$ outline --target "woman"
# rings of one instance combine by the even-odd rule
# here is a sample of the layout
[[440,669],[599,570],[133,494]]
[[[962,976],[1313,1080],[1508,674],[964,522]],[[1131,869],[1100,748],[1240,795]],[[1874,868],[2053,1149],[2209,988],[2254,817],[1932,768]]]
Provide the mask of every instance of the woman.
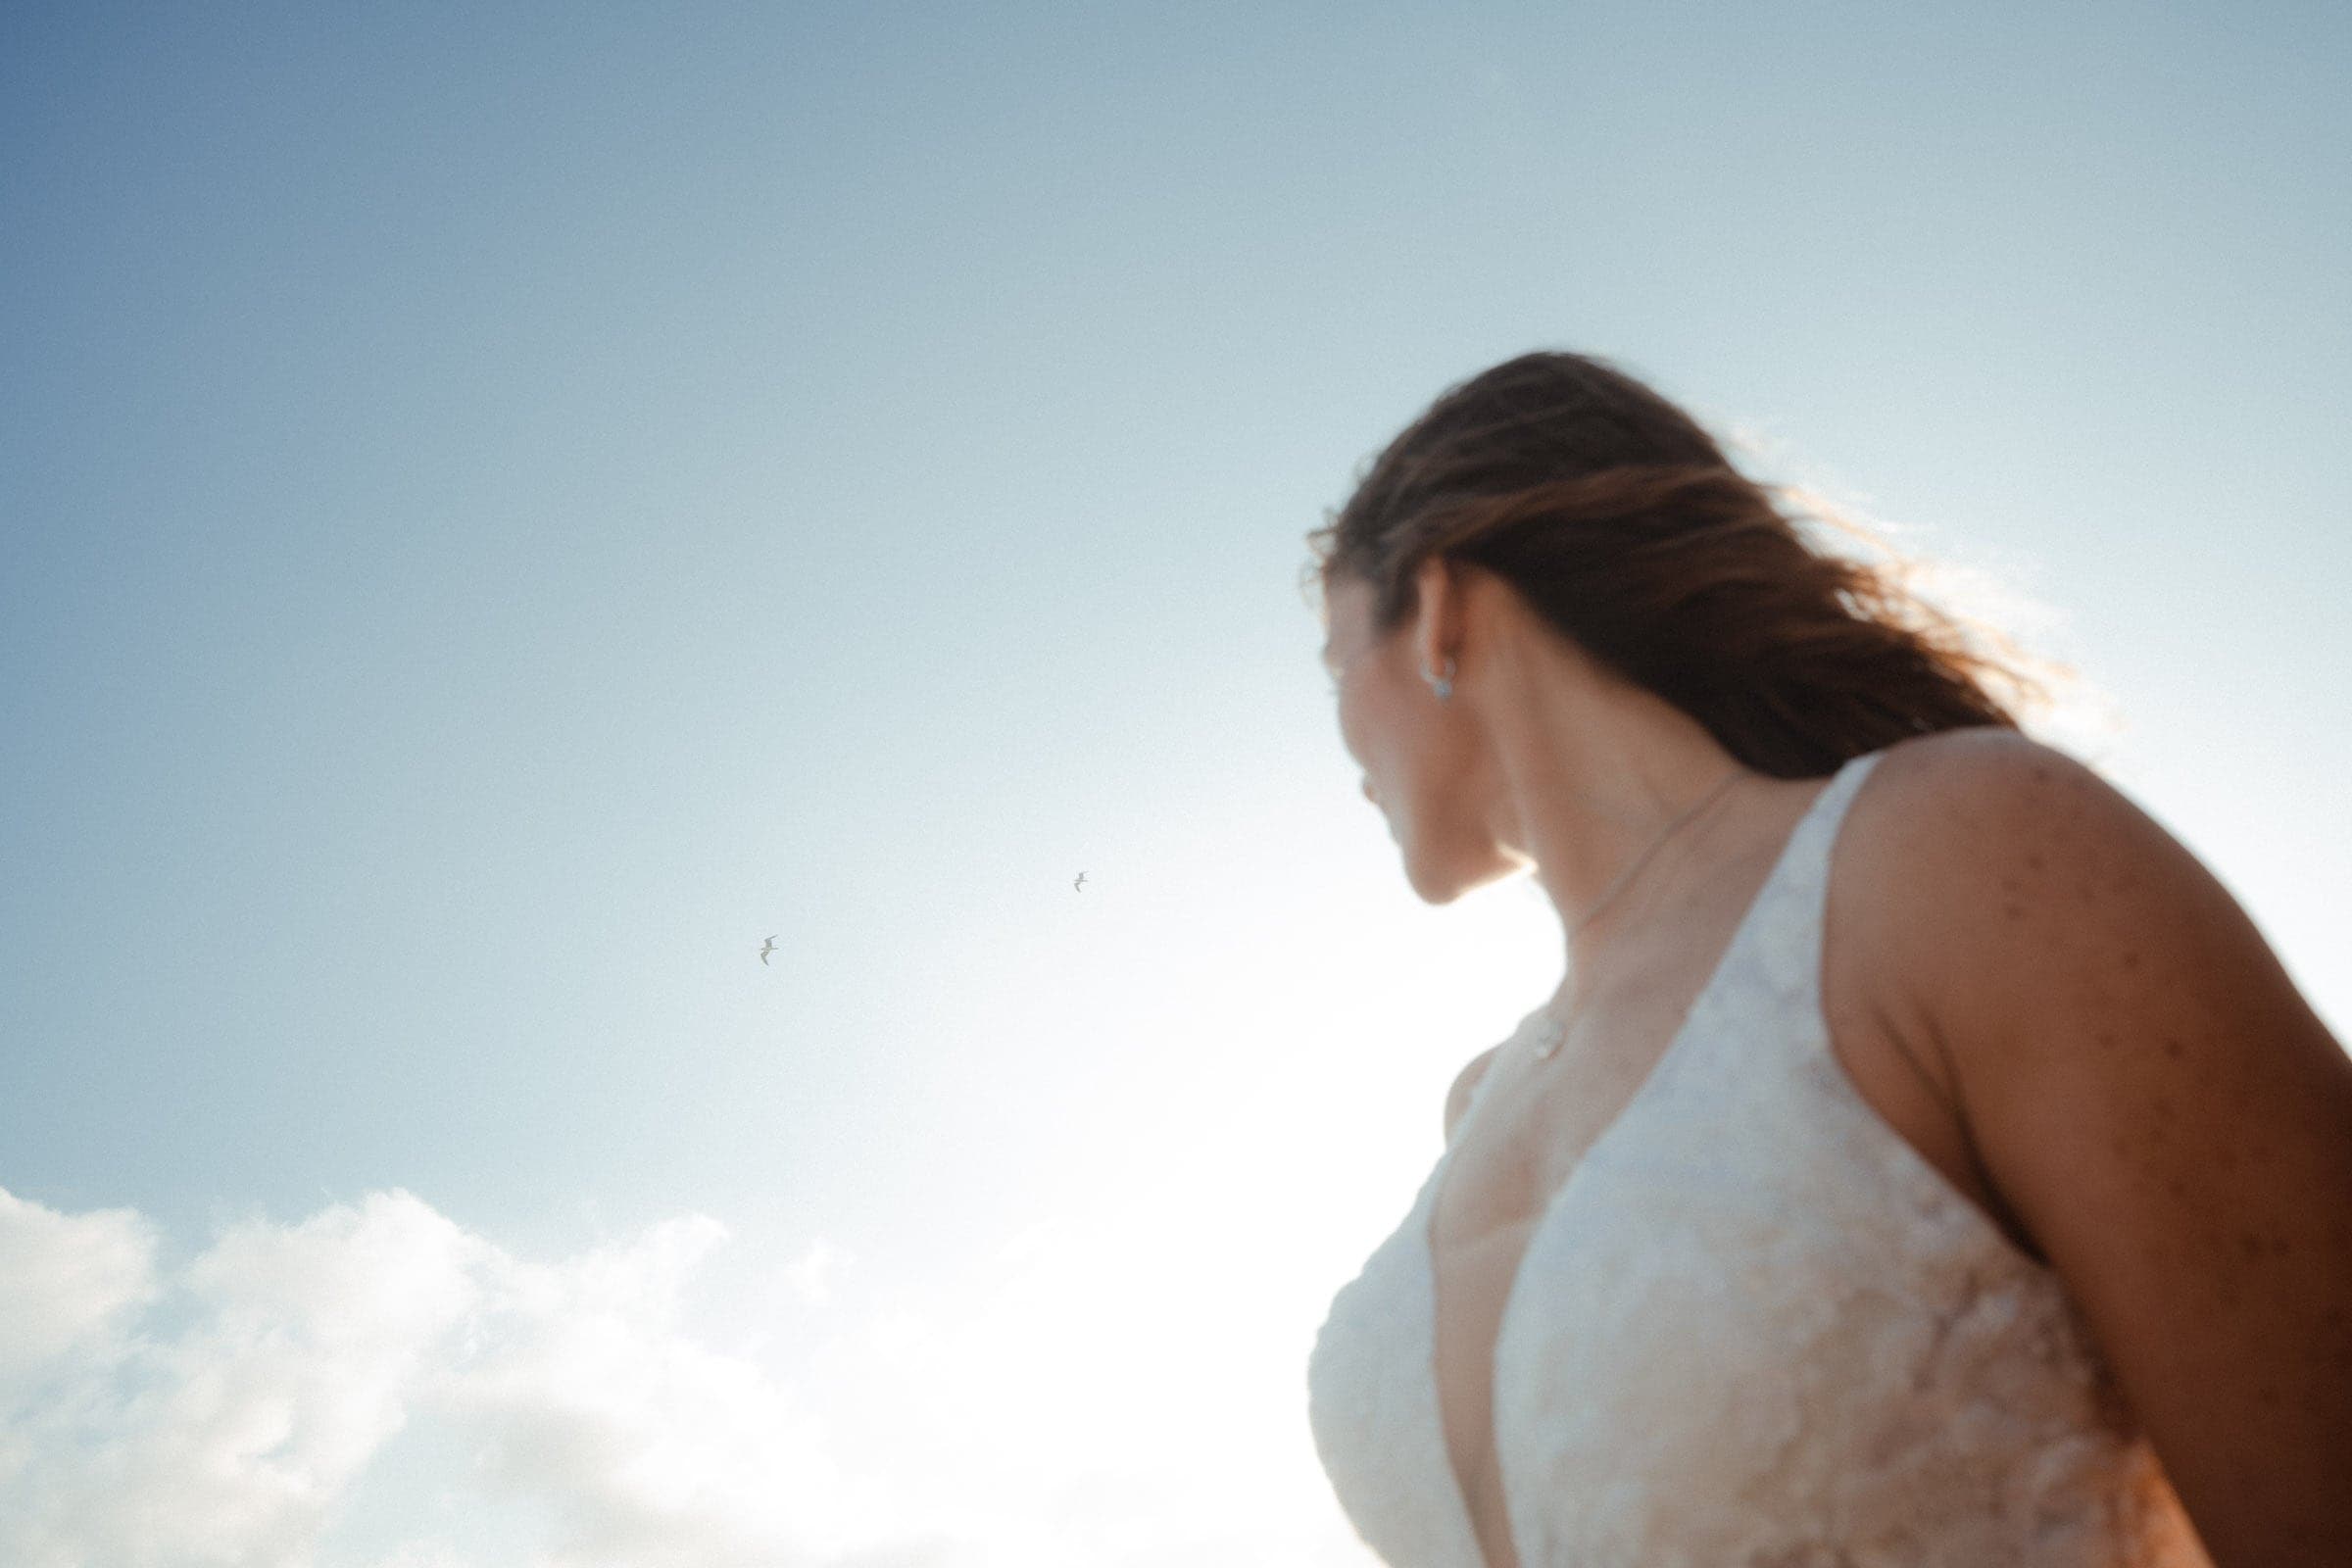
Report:
[[1567,934],[1567,978],[1549,1003],[1463,1069],[1446,1107],[1446,1147],[1404,1222],[1335,1300],[1310,1363],[1310,1411],[1324,1465],[1360,1534],[1396,1568],[1934,1566],[2352,1565],[2352,1067],[2228,894],[2182,848],[2089,770],[2019,734],[2000,663],[1872,566],[1820,554],[1682,411],[1602,362],[1543,353],[1501,364],[1447,393],[1390,446],[1316,544],[1343,737],[1427,903],[1532,869]]

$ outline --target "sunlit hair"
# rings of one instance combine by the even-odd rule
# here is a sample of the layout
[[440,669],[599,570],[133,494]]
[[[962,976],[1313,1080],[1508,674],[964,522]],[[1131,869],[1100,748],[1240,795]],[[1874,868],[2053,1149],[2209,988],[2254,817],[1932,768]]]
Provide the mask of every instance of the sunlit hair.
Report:
[[[1818,499],[1744,477],[1695,420],[1640,381],[1593,357],[1537,352],[1500,364],[1448,390],[1381,453],[1344,507],[1308,538],[1322,590],[1348,576],[1373,588],[1373,634],[1385,640],[1414,613],[1416,566],[1431,555],[1487,568],[1508,583],[1538,615],[1605,666],[1687,711],[1746,766],[1774,777],[1812,777],[1907,736],[1974,726],[2012,727],[2044,691],[2023,656],[1996,633],[1933,607],[1908,585],[1914,567]],[[1878,558],[1837,553],[1806,534],[1835,529]]]

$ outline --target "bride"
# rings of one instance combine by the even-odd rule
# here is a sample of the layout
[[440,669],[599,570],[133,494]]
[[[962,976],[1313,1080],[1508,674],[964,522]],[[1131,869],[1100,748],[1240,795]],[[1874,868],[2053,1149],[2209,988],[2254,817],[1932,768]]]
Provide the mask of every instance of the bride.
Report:
[[1310,1419],[1326,1471],[1360,1535],[1396,1568],[1857,1568],[1867,1565],[2342,1567],[2352,1551],[2352,1067],[2230,896],[2184,849],[2086,767],[2018,733],[2015,683],[1991,652],[1867,564],[1819,552],[1686,414],[1608,364],[1570,354],[1528,354],[1450,390],[1392,443],[1315,544],[1341,731],[1418,897],[1434,905],[1527,869],[1561,917],[1568,974],[1556,995],[1462,1071],[1445,1109],[1446,1147],[1402,1223],[1335,1299],[1309,1365]]

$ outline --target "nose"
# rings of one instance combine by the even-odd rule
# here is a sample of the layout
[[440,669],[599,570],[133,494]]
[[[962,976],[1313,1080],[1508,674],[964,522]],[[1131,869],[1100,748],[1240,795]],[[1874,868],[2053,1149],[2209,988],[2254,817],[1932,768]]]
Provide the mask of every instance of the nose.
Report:
[[1362,793],[1368,802],[1377,806],[1378,800],[1367,777],[1361,784]]

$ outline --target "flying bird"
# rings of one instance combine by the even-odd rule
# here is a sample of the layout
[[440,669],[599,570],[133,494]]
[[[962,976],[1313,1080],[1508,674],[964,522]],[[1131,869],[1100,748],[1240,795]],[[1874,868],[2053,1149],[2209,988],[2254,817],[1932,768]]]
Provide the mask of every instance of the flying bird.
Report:
[[776,944],[775,936],[766,937],[764,946],[759,952],[759,956],[763,966],[768,964],[768,955],[775,950]]
[[1085,873],[1082,871],[1073,883],[1074,891],[1082,891],[1082,884],[1085,879]]

